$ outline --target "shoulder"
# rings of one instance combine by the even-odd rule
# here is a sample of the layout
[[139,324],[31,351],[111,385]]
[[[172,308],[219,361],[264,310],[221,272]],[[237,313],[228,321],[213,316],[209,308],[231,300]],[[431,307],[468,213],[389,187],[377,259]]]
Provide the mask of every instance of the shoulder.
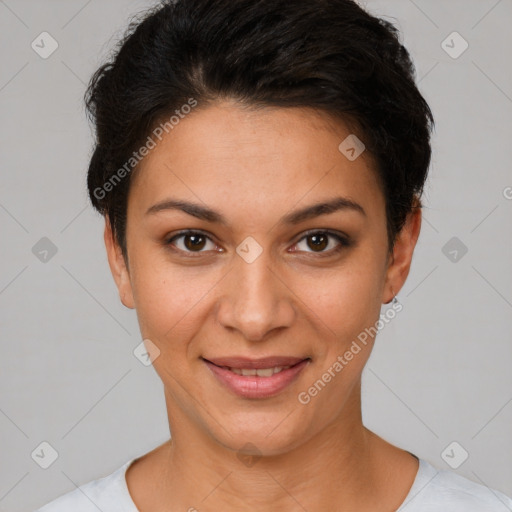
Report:
[[101,510],[105,512],[138,512],[130,497],[126,483],[125,476],[126,470],[133,461],[133,459],[124,464],[109,475],[89,482],[84,484],[72,491],[60,496],[49,503],[38,509],[34,512],[97,512]]
[[501,492],[470,480],[450,470],[440,470],[431,465],[421,458],[417,477],[406,500],[398,512],[429,512],[450,510],[450,512],[503,512],[512,511],[512,499]]

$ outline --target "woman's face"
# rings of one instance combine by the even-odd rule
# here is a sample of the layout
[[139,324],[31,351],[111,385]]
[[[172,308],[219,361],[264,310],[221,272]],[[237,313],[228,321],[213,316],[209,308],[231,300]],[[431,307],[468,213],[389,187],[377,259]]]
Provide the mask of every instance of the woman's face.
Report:
[[[112,246],[109,225],[105,231],[109,259],[124,305],[136,308],[143,338],[158,348],[153,365],[163,382],[173,437],[185,432],[203,433],[235,451],[249,441],[262,453],[278,454],[301,444],[328,427],[358,421],[360,376],[373,344],[370,336],[357,352],[352,342],[378,321],[382,303],[389,301],[405,282],[420,222],[396,245],[395,260],[388,259],[384,199],[366,151],[353,161],[337,148],[350,133],[341,123],[334,124],[320,114],[300,109],[272,109],[245,111],[230,103],[220,103],[185,116],[144,159],[130,189],[127,218],[128,270],[124,265],[117,246]],[[284,357],[290,360],[263,361],[263,368],[299,364],[270,376],[270,369],[260,375],[244,375],[221,366],[255,369],[254,359]],[[338,208],[311,206],[338,201]],[[359,206],[339,207],[343,200]],[[248,361],[220,360],[245,357]],[[353,358],[343,357],[352,348]],[[317,382],[317,392],[308,392]]]

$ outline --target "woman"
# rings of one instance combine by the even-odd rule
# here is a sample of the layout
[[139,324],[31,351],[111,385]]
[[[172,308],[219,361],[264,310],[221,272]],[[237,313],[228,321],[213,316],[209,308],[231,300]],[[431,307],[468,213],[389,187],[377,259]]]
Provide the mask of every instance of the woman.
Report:
[[375,341],[382,305],[394,302],[408,275],[421,224],[421,197],[430,161],[431,111],[414,84],[413,66],[392,24],[371,16],[351,0],[182,0],[166,2],[132,25],[113,60],[100,68],[92,79],[85,99],[98,135],[87,178],[92,205],[105,216],[105,241],[110,267],[123,305],[136,310],[147,353],[163,383],[172,440],[125,464],[109,476],[88,483],[45,506],[40,511],[274,511],[489,511],[512,506],[510,498],[448,471],[440,471],[413,454],[389,443],[363,426],[361,414],[361,375]]

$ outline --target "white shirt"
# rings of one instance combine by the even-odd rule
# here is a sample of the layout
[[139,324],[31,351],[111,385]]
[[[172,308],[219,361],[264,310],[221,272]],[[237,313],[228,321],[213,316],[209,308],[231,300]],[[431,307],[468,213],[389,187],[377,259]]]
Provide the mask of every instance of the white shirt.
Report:
[[[419,468],[412,486],[405,500],[396,512],[512,512],[512,499],[500,492],[474,482],[448,470],[438,470],[423,459],[419,459]],[[125,477],[126,470],[135,459],[131,459],[109,475],[85,484],[75,490],[63,495],[34,512],[99,512],[139,512],[129,493]]]

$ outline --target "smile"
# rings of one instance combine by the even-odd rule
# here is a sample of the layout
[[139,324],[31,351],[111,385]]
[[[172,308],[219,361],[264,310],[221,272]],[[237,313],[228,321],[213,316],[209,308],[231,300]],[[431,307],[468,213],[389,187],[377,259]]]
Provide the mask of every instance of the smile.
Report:
[[237,396],[249,399],[261,399],[276,396],[292,384],[311,361],[310,359],[292,358],[287,358],[291,364],[283,365],[275,365],[276,358],[267,358],[267,360],[233,360],[234,366],[228,365],[219,365],[211,361],[203,358],[203,361],[214,376],[216,381],[225,389],[229,390]]
[[245,369],[224,367],[222,368],[226,368],[230,371],[238,375],[245,376],[253,376],[257,375],[259,377],[271,377],[271,376],[291,367],[289,366],[278,366],[273,368],[257,369]]

